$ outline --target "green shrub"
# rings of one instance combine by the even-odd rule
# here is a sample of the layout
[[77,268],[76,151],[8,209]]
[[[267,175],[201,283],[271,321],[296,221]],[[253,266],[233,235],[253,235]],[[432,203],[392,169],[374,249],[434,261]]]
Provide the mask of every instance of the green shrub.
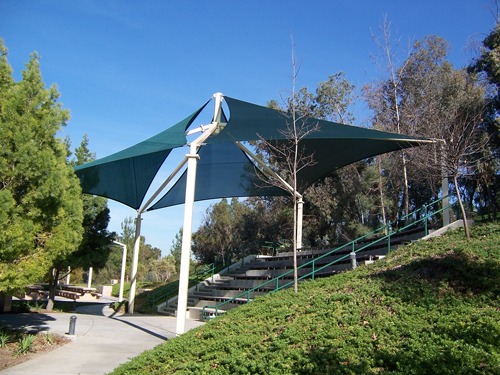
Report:
[[27,334],[20,339],[18,343],[18,346],[16,351],[16,355],[19,356],[23,355],[27,353],[31,350],[34,340],[35,342],[36,336],[31,334]]
[[7,344],[10,340],[10,336],[9,333],[3,330],[0,330],[0,348],[5,348]]
[[299,294],[286,290],[261,297],[179,337],[142,354],[128,363],[117,368],[112,374],[165,374],[169,373],[260,374],[368,374],[373,373],[410,374],[494,374],[500,371],[500,323],[498,319],[500,267],[500,225],[491,224],[473,228],[473,239],[466,241],[461,229],[441,238],[417,242],[393,252],[386,258],[371,265],[359,267],[354,271],[299,284]]

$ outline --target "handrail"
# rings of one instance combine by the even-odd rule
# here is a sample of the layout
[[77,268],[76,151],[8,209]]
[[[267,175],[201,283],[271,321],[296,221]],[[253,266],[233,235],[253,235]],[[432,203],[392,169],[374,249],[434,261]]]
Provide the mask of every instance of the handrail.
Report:
[[[204,279],[209,274],[213,283],[214,275],[216,272],[216,267],[214,263],[211,264],[202,266],[195,271],[190,277],[189,286],[191,287],[195,283],[197,288],[199,281]],[[148,296],[146,302],[152,311],[154,311],[154,306],[158,304],[161,301],[167,299],[167,300],[175,295],[178,290],[178,285],[174,284],[171,288],[168,288],[160,294],[155,296]]]
[[[356,253],[374,245],[387,239],[388,247],[388,252],[390,252],[390,246],[391,237],[400,233],[422,222],[424,223],[424,233],[428,236],[428,223],[429,219],[447,209],[451,208],[451,204],[445,207],[442,207],[429,213],[429,208],[437,203],[441,202],[449,196],[444,196],[406,215],[405,218],[420,212],[422,213],[420,218],[392,232],[391,226],[391,222],[387,222],[387,224],[367,234],[338,247],[297,267],[297,270],[310,266],[313,270],[297,278],[300,280],[307,278],[314,278],[317,273],[349,257],[349,253],[342,256],[316,269],[317,261],[333,254],[351,245],[352,252]],[[284,279],[289,275],[293,273],[293,269],[276,277],[247,290],[227,300],[215,305],[207,305],[202,308],[202,317],[206,316],[207,309],[215,310],[215,316],[219,315],[219,309],[225,305],[235,301],[245,299],[249,302],[251,301],[251,293],[263,288],[274,282],[275,286],[274,289],[269,291],[271,293],[287,288],[293,284],[293,280],[280,286],[279,281]],[[383,230],[387,230],[384,235],[356,249],[355,247],[360,241]]]

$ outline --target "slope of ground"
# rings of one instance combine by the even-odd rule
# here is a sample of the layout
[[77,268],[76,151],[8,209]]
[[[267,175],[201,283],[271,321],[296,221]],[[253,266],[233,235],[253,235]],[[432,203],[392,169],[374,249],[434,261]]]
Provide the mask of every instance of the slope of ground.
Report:
[[262,297],[227,314],[139,356],[116,369],[112,374],[158,374],[181,373],[250,374],[361,374],[380,373],[403,374],[469,374],[500,373],[500,304],[499,300],[500,260],[500,225],[490,224],[476,227],[473,232],[474,239],[466,241],[461,230],[437,239],[415,243],[395,251],[383,261],[332,277],[301,283],[297,295],[288,290]]

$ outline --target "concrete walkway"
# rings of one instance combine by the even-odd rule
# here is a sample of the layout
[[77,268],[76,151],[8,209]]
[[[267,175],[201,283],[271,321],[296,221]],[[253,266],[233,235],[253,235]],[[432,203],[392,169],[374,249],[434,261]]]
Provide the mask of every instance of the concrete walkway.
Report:
[[[0,326],[7,326],[13,328],[24,328],[34,332],[50,332],[62,335],[67,335],[71,315],[77,316],[75,334],[71,342],[48,353],[42,354],[28,361],[0,372],[1,374],[26,375],[30,374],[47,375],[66,374],[94,375],[108,373],[121,364],[138,355],[144,351],[150,349],[167,340],[175,337],[175,327],[176,321],[175,317],[140,315],[115,315],[113,310],[109,308],[107,302],[98,304],[76,307],[76,313],[62,313],[40,314],[33,313],[21,314],[0,314]],[[186,331],[203,324],[201,321],[186,320]]]

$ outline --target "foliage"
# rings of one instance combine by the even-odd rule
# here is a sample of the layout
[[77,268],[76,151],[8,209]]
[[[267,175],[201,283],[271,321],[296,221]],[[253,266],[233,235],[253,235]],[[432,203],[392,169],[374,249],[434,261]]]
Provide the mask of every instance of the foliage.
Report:
[[[485,84],[463,69],[455,69],[448,60],[448,45],[444,39],[436,36],[428,36],[413,43],[405,61],[396,67],[394,57],[389,45],[387,24],[384,24],[385,40],[384,48],[387,53],[390,73],[389,77],[365,87],[364,93],[370,108],[374,111],[373,121],[375,127],[390,131],[396,131],[411,135],[421,136],[443,141],[424,147],[404,151],[401,155],[393,153],[387,157],[384,167],[390,182],[385,189],[388,196],[403,197],[393,201],[393,207],[389,208],[389,212],[393,212],[399,217],[438,196],[441,183],[441,176],[449,177],[454,180],[455,196],[462,207],[462,197],[475,197],[479,181],[485,181],[485,175],[492,176],[491,166],[485,167],[485,161],[491,162],[491,151],[487,148],[488,136],[484,131],[485,103]],[[469,198],[469,209],[473,209],[473,198]],[[461,216],[466,217],[464,209]]]
[[[82,197],[84,213],[83,224],[84,232],[82,241],[76,252],[72,253],[70,257],[59,267],[70,266],[73,268],[80,268],[87,269],[90,267],[97,271],[104,266],[112,249],[110,245],[116,234],[108,231],[107,227],[110,219],[109,212],[107,205],[107,199],[100,197],[83,194]],[[74,166],[80,165],[95,160],[95,154],[88,149],[89,139],[85,134],[80,144],[74,151],[74,157],[70,164]]]
[[279,197],[268,199],[255,197],[240,201],[232,198],[230,204],[224,199],[220,202],[209,207],[199,228],[193,235],[193,242],[192,251],[198,261],[205,264],[213,263],[226,264],[250,254],[269,252],[269,243],[279,246],[287,241],[289,245],[293,234],[292,222],[293,214],[289,201],[289,197]]
[[0,348],[5,348],[7,344],[10,340],[10,336],[6,331],[2,330],[0,330]]
[[[140,236],[139,259],[137,275],[138,281],[145,281],[146,277],[152,270],[152,263],[161,258],[161,250],[146,243],[146,237]],[[122,260],[122,254],[121,247],[113,246],[113,249],[110,253],[103,268],[95,275],[94,282],[99,283],[108,284],[112,278],[120,280]],[[133,218],[129,217],[124,220],[121,225],[122,233],[117,237],[117,241],[127,246],[127,264],[132,264],[135,236],[135,223]],[[130,280],[130,274],[126,274],[126,280]]]
[[29,335],[26,335],[21,338],[20,339],[18,343],[18,348],[15,355],[20,356],[26,354],[31,351],[32,346],[35,340],[36,336],[32,334],[27,334]]
[[489,83],[488,92],[486,97],[487,101],[487,113],[484,120],[484,126],[485,130],[489,135],[490,146],[489,150],[485,151],[485,159],[481,165],[481,169],[478,174],[479,179],[478,183],[477,202],[483,212],[487,212],[491,219],[496,220],[500,207],[500,180],[499,175],[500,165],[499,161],[500,153],[500,65],[500,24],[497,22],[496,26],[484,40],[480,55],[469,67],[469,71],[483,75]]
[[166,282],[173,278],[177,274],[176,269],[175,260],[173,256],[168,256],[158,259],[154,259],[149,263],[150,270],[146,277],[147,281],[156,282]]
[[173,257],[174,258],[175,268],[176,273],[179,274],[180,272],[181,255],[182,251],[182,244],[183,228],[181,227],[172,242],[169,255]]
[[340,374],[369,373],[419,374],[496,373],[500,365],[500,349],[498,345],[500,326],[498,321],[500,265],[500,226],[491,224],[473,229],[473,240],[465,241],[459,230],[442,238],[419,242],[395,251],[385,259],[368,266],[359,267],[354,271],[304,283],[297,295],[288,290],[258,298],[251,303],[230,311],[225,315],[141,355],[116,369],[113,374],[134,374],[197,373],[234,374],[265,373],[269,374],[318,373]]
[[82,237],[82,211],[81,190],[78,180],[66,160],[67,152],[63,141],[56,137],[57,132],[69,121],[69,114],[58,101],[59,94],[55,85],[47,89],[41,77],[38,54],[34,53],[27,64],[20,81],[16,82],[10,77],[11,71],[6,58],[6,49],[0,40],[0,136],[0,224],[2,228],[0,232],[0,290],[9,293],[22,289],[25,285],[41,280],[51,267],[55,263],[77,249]]
[[241,245],[238,228],[240,227],[243,219],[243,211],[246,207],[233,198],[230,205],[225,198],[209,208],[197,232],[193,234],[193,244],[192,249],[193,253],[199,261],[206,264],[216,262],[224,264],[231,260],[238,246]]
[[[23,362],[34,355],[46,353],[70,341],[66,337],[51,333],[42,333],[35,335],[29,333],[29,330],[22,329],[16,330],[0,327],[0,372]],[[1,345],[1,340],[4,340],[5,345]]]

